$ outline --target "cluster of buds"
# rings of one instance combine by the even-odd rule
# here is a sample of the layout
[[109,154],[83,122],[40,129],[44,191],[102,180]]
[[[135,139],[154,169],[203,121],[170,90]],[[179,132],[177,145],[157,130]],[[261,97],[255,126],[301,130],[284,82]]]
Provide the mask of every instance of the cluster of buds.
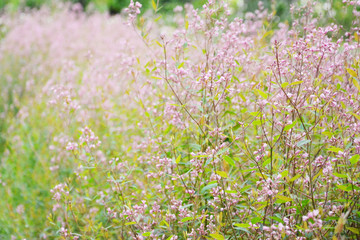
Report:
[[142,7],[141,3],[137,2],[135,2],[132,0],[131,1],[128,7],[128,8],[125,9],[125,11],[128,15],[128,24],[130,25],[136,18],[140,13],[140,8]]
[[319,213],[319,210],[314,210],[310,212],[307,215],[303,216],[302,217],[303,222],[308,222],[308,229],[306,229],[306,232],[311,232],[317,229],[321,229],[323,225],[323,220],[322,222],[321,217]]
[[66,190],[67,186],[66,184],[60,184],[56,185],[52,190],[49,191],[54,194],[53,197],[54,200],[58,202],[61,200],[61,196],[64,195],[69,195],[69,192]]

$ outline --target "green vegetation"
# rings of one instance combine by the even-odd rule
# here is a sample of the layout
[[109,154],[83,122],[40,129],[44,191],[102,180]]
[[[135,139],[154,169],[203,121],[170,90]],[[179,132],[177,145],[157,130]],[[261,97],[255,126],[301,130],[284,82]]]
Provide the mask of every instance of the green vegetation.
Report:
[[[145,1],[141,4],[110,0],[81,1],[86,12],[73,8],[62,8],[50,1],[17,1],[0,2],[3,11],[0,19],[0,239],[165,239],[169,240],[202,239],[292,239],[310,240],[317,239],[358,239],[360,224],[360,49],[359,30],[352,27],[360,24],[355,7],[340,1],[317,1],[315,5],[296,3],[291,14],[289,0],[267,1],[259,10],[257,1],[215,1],[202,8],[203,0],[192,1],[192,6],[174,8],[180,1]],[[123,15],[106,13],[116,13],[125,7],[130,8]]]

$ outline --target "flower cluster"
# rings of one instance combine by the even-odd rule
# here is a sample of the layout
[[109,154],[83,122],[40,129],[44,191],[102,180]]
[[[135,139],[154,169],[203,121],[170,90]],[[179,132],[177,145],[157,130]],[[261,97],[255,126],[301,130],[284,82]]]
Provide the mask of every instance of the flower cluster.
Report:
[[[357,238],[359,229],[360,113],[360,77],[359,36],[357,28],[342,36],[343,27],[334,23],[324,24],[320,21],[316,2],[292,7],[292,21],[283,23],[261,3],[256,12],[235,17],[228,1],[209,1],[199,10],[188,4],[174,9],[174,18],[160,18],[156,12],[142,16],[140,24],[136,22],[142,4],[132,0],[127,10],[129,27],[123,15],[113,16],[97,13],[85,13],[76,6],[64,5],[60,9],[50,10],[46,8],[21,14],[18,19],[7,14],[3,16],[7,31],[4,36],[0,35],[0,80],[5,82],[9,103],[4,105],[0,126],[1,181],[0,191],[15,202],[6,211],[17,220],[0,219],[0,224],[10,221],[24,230],[18,237],[32,239],[40,238],[36,234],[50,238],[79,239],[244,239],[328,239]],[[9,174],[5,169],[17,169],[22,161],[25,176]],[[34,185],[34,196],[42,195],[41,201],[21,192]],[[28,235],[25,226],[31,217],[35,233]],[[13,184],[15,176],[24,180],[21,187]],[[42,225],[34,218],[48,219],[48,226]],[[17,234],[9,225],[3,232]],[[360,20],[354,13],[354,26]],[[355,6],[357,1],[345,1]]]
[[125,9],[125,11],[128,15],[128,24],[130,25],[136,18],[140,13],[140,9],[142,6],[142,4],[136,1],[131,0],[130,4],[129,4],[128,8]]

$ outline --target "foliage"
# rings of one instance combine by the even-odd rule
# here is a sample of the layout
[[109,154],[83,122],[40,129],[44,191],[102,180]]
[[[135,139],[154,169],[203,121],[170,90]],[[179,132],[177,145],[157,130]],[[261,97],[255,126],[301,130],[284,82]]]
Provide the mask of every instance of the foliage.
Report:
[[[129,4],[129,0],[61,0],[62,2],[66,2],[79,3],[82,7],[86,9],[90,6],[90,8],[95,8],[100,11],[107,11],[111,13],[111,14],[120,13],[122,9],[126,8]],[[47,0],[0,0],[0,9],[4,9],[7,5],[10,9],[14,10],[28,8],[39,8],[44,5],[51,5],[52,3],[61,1]],[[162,0],[158,2],[163,6],[162,12],[171,12],[173,8],[179,5],[184,5],[192,0]],[[151,8],[152,0],[138,0],[143,5],[143,9],[147,9]],[[194,6],[198,7],[202,6],[205,2],[205,0],[193,0],[192,3]]]
[[[132,1],[125,11],[128,17],[83,12],[79,5],[63,5],[57,9],[43,8],[18,15],[5,14],[1,17],[0,78],[2,88],[0,101],[1,125],[0,206],[4,213],[0,217],[0,238],[9,239],[292,239],[357,239],[360,234],[360,136],[359,29],[352,29],[343,37],[341,26],[320,21],[315,4],[293,7],[291,25],[279,23],[275,29],[272,24],[278,17],[262,5],[253,13],[248,13],[242,18],[232,18],[229,4],[221,1],[210,1],[201,9],[196,9],[190,4],[175,8],[172,18],[158,14],[159,4],[152,2],[153,15],[139,16],[142,5]],[[354,17],[352,25],[359,26],[359,17]]]

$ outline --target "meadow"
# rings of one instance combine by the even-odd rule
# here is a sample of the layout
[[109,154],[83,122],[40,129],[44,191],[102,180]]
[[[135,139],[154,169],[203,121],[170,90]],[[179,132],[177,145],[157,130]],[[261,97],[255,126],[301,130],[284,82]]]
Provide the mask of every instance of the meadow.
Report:
[[3,12],[0,18],[0,239],[164,239],[169,240],[192,239],[286,239],[290,240],[325,239],[360,239],[360,10],[360,1],[342,1],[342,7],[351,8],[352,24],[346,28],[335,21],[325,21],[317,11],[317,2],[297,3],[291,6],[291,21],[283,21],[273,12],[260,3],[257,10],[238,18],[227,1],[209,1],[198,9],[189,3],[174,8],[172,13],[160,14],[160,2],[151,1],[151,9],[142,13],[142,4],[132,1],[121,14],[112,15],[95,11],[84,11],[80,4],[58,3],[30,10]]

